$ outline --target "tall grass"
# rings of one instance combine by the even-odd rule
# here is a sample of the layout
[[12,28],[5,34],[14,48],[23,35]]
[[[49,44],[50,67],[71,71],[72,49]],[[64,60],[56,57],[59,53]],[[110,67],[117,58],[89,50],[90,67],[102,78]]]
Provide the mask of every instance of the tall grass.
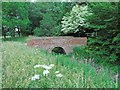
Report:
[[3,38],[0,40],[5,41],[11,41],[20,42],[24,42],[25,43],[28,38],[29,37],[6,37],[8,38]]
[[74,48],[72,53],[71,56],[74,56],[77,60],[87,63],[85,62],[90,63],[95,65],[92,66],[97,66],[95,67],[100,66],[100,67],[104,66],[104,68],[108,69],[113,72],[116,73],[118,72],[118,69],[119,65],[115,65],[110,63],[105,60],[105,57],[100,56],[95,54],[96,53],[92,53],[92,51],[87,50],[85,46],[79,46],[81,47],[76,47]]
[[[76,60],[71,60],[72,58],[62,55],[58,55],[50,54],[37,48],[32,48],[28,47],[24,44],[19,42],[9,42],[7,41],[2,43],[3,60],[2,75],[2,81],[3,88],[118,88],[117,83],[115,83],[113,79],[109,73],[103,70],[102,70],[98,74],[94,67],[93,68],[90,64],[80,63]],[[49,74],[46,76],[43,75],[43,68],[39,67],[40,68],[34,68],[35,64],[36,66],[37,64],[46,65],[54,64],[55,66],[51,69]],[[39,74],[40,75],[40,79],[38,80],[31,80],[31,79],[35,74]],[[56,77],[55,71],[59,71],[64,76],[60,77]]]

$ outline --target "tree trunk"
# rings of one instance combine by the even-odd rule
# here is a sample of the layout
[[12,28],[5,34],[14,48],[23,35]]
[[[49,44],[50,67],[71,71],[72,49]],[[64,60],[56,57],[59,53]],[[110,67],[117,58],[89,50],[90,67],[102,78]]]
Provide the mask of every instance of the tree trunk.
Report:
[[18,34],[20,38],[20,30],[18,28]]

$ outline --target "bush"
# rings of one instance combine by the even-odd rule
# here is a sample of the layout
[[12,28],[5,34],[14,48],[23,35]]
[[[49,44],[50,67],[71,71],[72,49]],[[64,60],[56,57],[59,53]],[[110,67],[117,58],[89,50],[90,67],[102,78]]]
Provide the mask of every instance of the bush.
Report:
[[73,48],[73,54],[77,59],[78,57],[78,61],[79,60],[85,61],[87,58],[87,62],[88,61],[92,59],[95,60],[93,61],[97,63],[100,62],[106,62],[104,60],[105,58],[99,54],[99,53],[103,53],[101,52],[97,53],[99,52],[94,53],[96,52],[94,50],[92,51],[88,49],[88,46],[80,46],[78,47]]
[[42,28],[36,27],[33,32],[35,36],[43,36],[44,35],[44,31],[42,30],[40,29]]
[[91,53],[87,50],[85,46],[81,46],[73,48],[73,55],[79,59],[82,60],[88,59],[92,58]]
[[61,25],[54,27],[53,30],[52,35],[54,36],[58,36],[62,35],[61,30]]

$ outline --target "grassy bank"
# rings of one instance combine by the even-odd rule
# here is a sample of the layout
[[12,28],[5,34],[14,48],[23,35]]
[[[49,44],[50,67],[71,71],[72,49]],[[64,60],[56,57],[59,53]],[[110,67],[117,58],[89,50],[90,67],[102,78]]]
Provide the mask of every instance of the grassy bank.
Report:
[[8,38],[1,38],[2,41],[9,41],[22,42],[27,42],[25,41],[29,38],[27,37],[12,37],[14,38],[10,37],[6,37]]
[[[3,74],[2,72],[3,78],[2,76],[3,81],[2,83],[4,88],[11,88],[9,87],[16,88],[40,88],[60,88],[58,87],[65,88],[117,88],[117,83],[115,83],[113,78],[112,77],[109,73],[109,72],[103,69],[98,73],[95,69],[95,68],[90,65],[91,64],[78,63],[78,61],[76,60],[74,60],[69,57],[61,55],[58,55],[50,54],[37,48],[33,48],[27,47],[24,43],[9,41],[7,41],[2,43],[3,61]],[[33,68],[37,65],[52,65],[50,64],[54,65],[49,71],[48,75],[44,76],[43,71],[44,73],[44,68],[40,67],[36,68]],[[39,75],[39,79],[35,80],[34,80],[31,78],[35,75]],[[61,76],[57,76],[58,74],[54,72],[59,71],[59,74],[63,75]]]
[[85,46],[79,46],[81,47],[76,47],[74,48],[72,53],[71,56],[73,56],[79,61],[85,62],[86,64],[86,62],[89,63],[93,64],[93,67],[95,64],[96,67],[100,66],[98,67],[103,67],[107,69],[109,69],[110,72],[114,73],[118,73],[118,68],[120,68],[119,63],[112,63],[108,62],[105,58],[107,58],[105,56],[101,56],[96,54],[89,50],[87,50]]

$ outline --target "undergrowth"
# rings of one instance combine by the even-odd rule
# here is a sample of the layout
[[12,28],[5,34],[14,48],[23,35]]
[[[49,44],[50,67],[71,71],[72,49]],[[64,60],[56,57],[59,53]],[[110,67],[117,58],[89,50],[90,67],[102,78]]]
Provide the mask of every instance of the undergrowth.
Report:
[[[42,50],[38,48],[33,48],[29,47],[22,43],[18,42],[11,42],[7,41],[2,43],[3,60],[2,71],[2,84],[3,88],[117,88],[118,86],[117,81],[116,83],[109,72],[103,69],[99,72],[96,71],[94,67],[93,68],[90,64],[86,64],[82,62],[80,63],[76,60],[71,60],[71,58],[67,56],[63,55],[61,55],[51,54]],[[38,68],[34,68],[35,65],[49,65],[51,64],[55,65],[49,71],[48,76],[44,76],[43,73],[43,68],[39,67]],[[60,77],[56,77],[56,76],[55,72],[58,71],[63,75]],[[36,80],[32,80],[32,77],[35,75],[39,75],[39,79]]]

